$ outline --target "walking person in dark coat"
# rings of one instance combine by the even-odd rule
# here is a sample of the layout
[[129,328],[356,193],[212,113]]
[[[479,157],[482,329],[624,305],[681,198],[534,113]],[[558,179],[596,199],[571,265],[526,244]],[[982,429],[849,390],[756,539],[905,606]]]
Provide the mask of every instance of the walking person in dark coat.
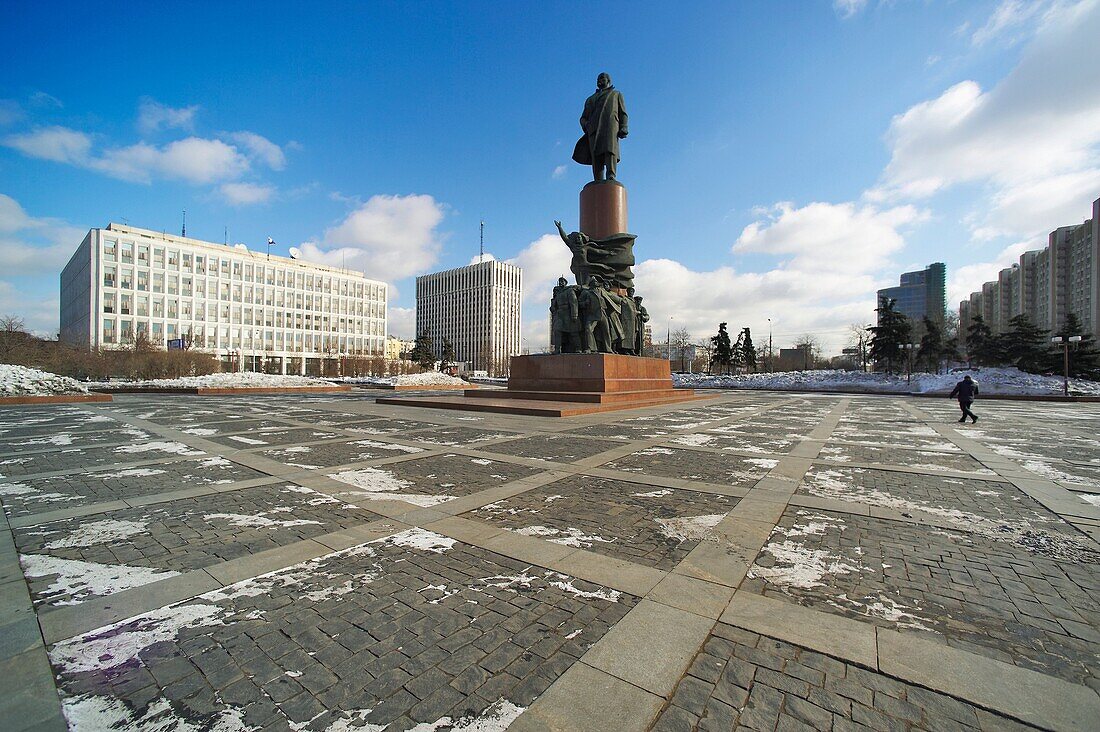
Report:
[[976,423],[979,419],[970,409],[974,399],[979,394],[978,384],[974,381],[970,375],[965,375],[963,380],[957,383],[948,398],[957,398],[963,416],[957,421],[964,424],[968,416],[972,419],[972,423]]

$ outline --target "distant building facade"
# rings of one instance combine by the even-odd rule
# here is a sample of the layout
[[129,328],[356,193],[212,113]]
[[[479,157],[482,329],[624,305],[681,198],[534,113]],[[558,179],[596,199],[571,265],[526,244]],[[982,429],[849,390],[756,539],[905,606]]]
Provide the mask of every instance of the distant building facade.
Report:
[[392,335],[386,338],[384,358],[391,361],[401,360],[405,355],[412,351],[415,345],[415,341],[403,340]]
[[227,368],[314,374],[321,360],[353,355],[382,356],[386,337],[387,284],[367,279],[358,273],[224,245],[111,223],[105,228],[91,228],[62,272],[60,286],[61,340],[87,348],[124,348],[143,336],[153,345],[164,349],[170,341],[217,356]]
[[898,286],[878,290],[877,302],[881,303],[885,299],[896,300],[896,309],[916,325],[920,324],[925,316],[942,325],[946,314],[946,264],[936,262],[922,270],[904,273],[900,277],[900,282]]
[[470,370],[485,371],[494,376],[507,374],[510,364],[510,357],[521,353],[521,328],[522,270],[517,266],[494,259],[440,272],[419,276],[416,280],[416,328],[418,336],[425,334],[431,338],[436,358],[442,357],[444,341],[449,340],[453,346],[457,362],[467,363]]
[[1100,325],[1100,198],[1092,203],[1092,217],[1078,225],[1060,227],[1050,232],[1046,248],[1022,253],[1018,262],[1000,272],[996,281],[986,283],[960,305],[960,323],[964,330],[973,322],[973,316],[980,313],[994,334],[1009,330],[1009,320],[1018,315],[1026,315],[1032,323],[1045,330],[1056,331],[1064,325],[1067,314],[1075,314],[1086,332],[1095,333]]

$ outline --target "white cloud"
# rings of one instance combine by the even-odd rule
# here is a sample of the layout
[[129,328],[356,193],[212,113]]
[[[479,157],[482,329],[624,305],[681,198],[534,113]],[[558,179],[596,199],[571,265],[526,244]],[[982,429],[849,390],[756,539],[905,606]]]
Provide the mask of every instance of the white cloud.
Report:
[[1013,35],[1025,30],[1031,25],[1034,18],[1049,8],[1050,3],[1044,0],[1002,0],[984,25],[972,34],[971,41],[975,46],[981,46],[992,40],[1008,36],[1010,43],[1020,39],[1018,35]]
[[225,200],[232,205],[239,206],[267,203],[273,196],[276,190],[273,186],[244,182],[223,183],[219,189]]
[[114,177],[130,181],[147,183],[158,177],[185,181],[197,185],[207,184],[236,179],[249,169],[249,160],[234,147],[219,140],[190,137],[159,147],[142,142],[126,147],[105,150],[99,158],[92,160],[88,167]]
[[87,165],[92,144],[91,138],[84,133],[58,126],[52,126],[37,129],[31,132],[7,136],[3,141],[4,145],[15,149],[30,157],[77,165]]
[[283,150],[277,145],[261,135],[247,131],[238,131],[225,136],[243,148],[251,159],[256,160],[274,170],[283,170],[286,165],[286,159]]
[[29,216],[18,202],[6,195],[0,193],[0,272],[5,276],[18,276],[48,273],[58,273],[71,256],[85,235],[86,231],[52,219],[37,219]]
[[833,8],[837,14],[846,19],[852,17],[862,11],[867,6],[867,0],[833,0]]
[[24,118],[25,114],[20,104],[12,99],[0,99],[0,125],[9,125],[21,120]]
[[3,144],[18,150],[28,156],[72,165],[101,172],[112,177],[130,181],[147,183],[156,178],[176,179],[195,184],[204,184],[236,179],[249,169],[249,160],[234,147],[220,140],[191,137],[171,142],[161,147],[142,142],[125,147],[107,149],[97,156],[92,154],[92,141],[89,135],[69,128],[55,126],[38,129],[29,133],[11,135],[3,139]]
[[193,128],[195,116],[199,108],[197,105],[175,108],[162,104],[151,98],[143,98],[139,104],[137,128],[143,135],[153,134],[163,129],[171,129],[176,128],[191,132]]
[[469,264],[475,264],[479,263],[483,261],[495,261],[496,257],[490,253],[487,252],[482,255],[474,255],[470,260]]
[[556,180],[564,178],[566,174],[568,169],[566,165],[560,165],[556,166],[552,172],[551,177]]
[[416,335],[415,308],[409,308],[395,307],[391,305],[388,307],[387,316],[387,327],[389,335],[397,337],[403,340],[410,340],[414,339]]
[[43,91],[35,91],[29,98],[29,104],[34,107],[43,108],[53,108],[60,109],[65,106],[58,98]]
[[57,274],[78,246],[87,231],[52,219],[32,217],[11,197],[0,193],[0,274],[6,277],[49,275],[49,286],[29,289],[5,280],[0,280],[0,314],[22,316],[28,329],[45,336],[54,336],[57,330],[58,316]]
[[918,104],[893,119],[887,138],[893,153],[878,188],[865,194],[870,201],[922,198],[961,184],[985,185],[989,196],[969,218],[978,239],[994,236],[1029,237],[1065,224],[1065,220],[1052,218],[1076,211],[1069,220],[1078,220],[1096,194],[1096,183],[1100,178],[1100,88],[1090,61],[1094,39],[1100,35],[1100,1],[1086,0],[1073,4],[1056,4],[1045,11],[1032,39],[1014,70],[987,92],[975,81],[962,81],[935,98]]
[[790,256],[782,268],[805,271],[833,271],[853,273],[870,272],[887,264],[891,255],[904,247],[904,239],[897,229],[923,220],[927,215],[910,205],[884,209],[852,203],[835,204],[816,202],[797,209],[787,201],[772,207],[768,220],[757,221],[745,227],[733,248],[734,254],[755,252]]
[[299,248],[303,259],[338,267],[342,266],[363,271],[367,277],[391,282],[408,276],[425,272],[437,261],[441,243],[436,227],[442,222],[445,208],[430,195],[375,195],[350,213],[340,224],[326,230],[320,240],[304,242]]
[[947,288],[947,304],[949,308],[957,308],[959,302],[969,298],[970,293],[981,290],[983,283],[996,280],[1000,271],[1017,263],[1021,254],[1027,251],[1041,248],[1042,244],[1031,242],[1018,242],[1002,249],[991,261],[970,264],[950,270]]

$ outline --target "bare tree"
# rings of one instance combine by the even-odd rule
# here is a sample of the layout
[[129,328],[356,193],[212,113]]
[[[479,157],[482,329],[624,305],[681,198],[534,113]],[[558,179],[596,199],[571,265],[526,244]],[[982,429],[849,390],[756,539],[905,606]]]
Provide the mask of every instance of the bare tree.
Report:
[[692,341],[692,337],[690,331],[683,327],[671,331],[669,336],[670,344],[670,349],[674,353],[678,353],[680,360],[680,371],[686,371],[686,352]]
[[704,338],[696,341],[694,345],[697,354],[696,361],[701,361],[703,365],[700,370],[705,367],[709,374],[711,370],[711,363],[714,352],[714,345],[709,338]]
[[21,333],[26,332],[25,325],[25,321],[21,317],[14,315],[5,315],[0,317],[0,331],[7,333]]
[[805,354],[803,367],[808,370],[815,367],[816,360],[822,352],[822,347],[819,339],[814,335],[807,333],[799,337],[795,342],[795,347],[804,350]]

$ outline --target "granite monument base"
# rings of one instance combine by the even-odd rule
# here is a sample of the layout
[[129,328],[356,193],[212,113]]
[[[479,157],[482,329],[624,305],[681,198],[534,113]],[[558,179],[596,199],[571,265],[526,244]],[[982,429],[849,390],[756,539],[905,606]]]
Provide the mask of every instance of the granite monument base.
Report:
[[511,375],[506,390],[469,390],[462,397],[452,396],[377,399],[378,403],[435,408],[540,416],[560,417],[662,405],[702,398],[689,389],[677,389],[673,387],[669,362],[662,359],[599,353],[519,356],[511,358]]

